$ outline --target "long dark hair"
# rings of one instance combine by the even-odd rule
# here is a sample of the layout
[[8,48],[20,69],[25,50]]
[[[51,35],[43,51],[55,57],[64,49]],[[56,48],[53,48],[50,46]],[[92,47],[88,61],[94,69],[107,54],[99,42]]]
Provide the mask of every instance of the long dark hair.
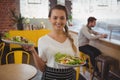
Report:
[[[51,16],[52,10],[56,9],[61,10],[63,10],[64,11],[66,15],[66,19],[68,20],[68,15],[67,8],[65,6],[61,5],[56,5],[50,9],[48,17],[50,18]],[[68,26],[66,24],[65,27],[64,26],[66,36],[68,37],[71,43],[73,49],[76,54],[77,50],[77,49],[75,45],[74,46],[74,41],[70,34],[69,35]]]

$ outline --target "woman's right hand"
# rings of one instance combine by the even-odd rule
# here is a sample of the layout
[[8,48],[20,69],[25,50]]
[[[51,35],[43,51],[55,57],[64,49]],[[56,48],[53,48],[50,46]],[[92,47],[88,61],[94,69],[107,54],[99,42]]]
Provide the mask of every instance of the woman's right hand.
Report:
[[21,47],[26,51],[33,51],[34,50],[34,46],[24,45]]
[[44,72],[46,63],[39,57],[34,47],[35,46],[23,45],[22,48],[26,51],[30,51],[32,53],[35,64],[38,69],[40,69],[40,71]]

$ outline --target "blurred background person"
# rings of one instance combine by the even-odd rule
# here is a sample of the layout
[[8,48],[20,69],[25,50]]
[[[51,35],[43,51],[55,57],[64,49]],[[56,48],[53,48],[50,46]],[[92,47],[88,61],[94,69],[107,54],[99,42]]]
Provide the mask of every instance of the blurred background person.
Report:
[[106,38],[107,36],[107,34],[102,34],[97,32],[91,29],[96,25],[96,20],[98,20],[94,17],[89,17],[87,21],[87,25],[84,25],[81,29],[78,35],[78,41],[79,51],[80,51],[90,56],[91,63],[93,67],[93,69],[94,69],[96,73],[100,73],[99,72],[97,65],[95,63],[95,58],[101,54],[101,51],[98,49],[90,45],[89,44],[90,40],[93,40],[101,38]]

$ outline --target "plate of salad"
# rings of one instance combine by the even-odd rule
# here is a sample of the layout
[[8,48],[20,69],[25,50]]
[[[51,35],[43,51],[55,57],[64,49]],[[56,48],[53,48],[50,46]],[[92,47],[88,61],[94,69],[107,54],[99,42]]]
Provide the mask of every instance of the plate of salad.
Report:
[[15,36],[11,38],[2,38],[2,42],[3,41],[7,43],[17,44],[22,45],[34,45],[32,42],[25,38],[21,36]]
[[59,53],[58,52],[55,56],[55,60],[58,65],[60,65],[68,67],[78,67],[84,65],[85,65],[86,61],[77,57],[72,56],[70,55]]

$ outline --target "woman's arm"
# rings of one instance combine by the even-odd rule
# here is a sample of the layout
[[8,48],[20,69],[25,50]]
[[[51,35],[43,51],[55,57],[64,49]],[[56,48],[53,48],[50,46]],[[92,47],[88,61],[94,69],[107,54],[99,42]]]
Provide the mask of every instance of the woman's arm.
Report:
[[32,50],[31,51],[31,52],[33,56],[34,61],[36,66],[40,71],[44,72],[46,63],[39,57],[35,49],[34,49]]
[[24,50],[25,48],[26,51],[30,51],[32,53],[35,64],[35,65],[39,70],[43,72],[45,69],[45,67],[46,63],[40,58],[35,49],[34,46],[22,46]]

